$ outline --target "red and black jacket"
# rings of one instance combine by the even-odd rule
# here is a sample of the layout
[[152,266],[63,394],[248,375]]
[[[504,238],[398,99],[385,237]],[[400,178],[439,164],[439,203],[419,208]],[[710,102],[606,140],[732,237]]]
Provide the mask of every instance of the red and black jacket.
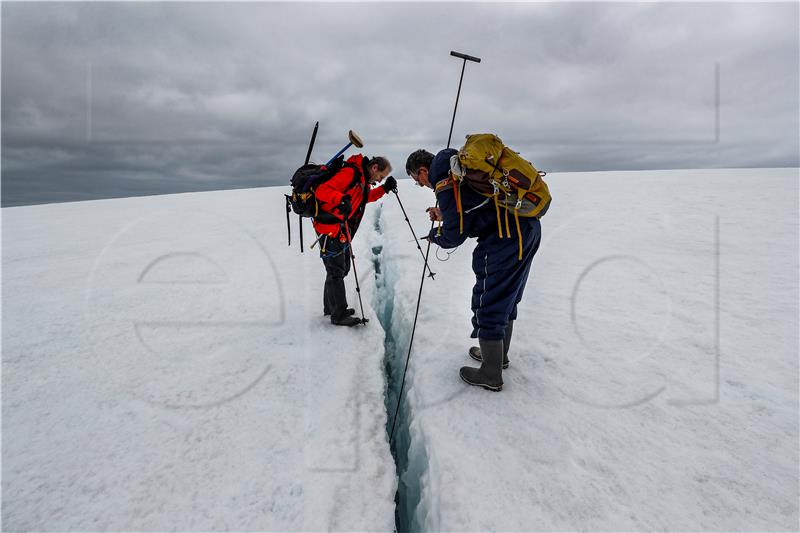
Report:
[[316,199],[323,214],[315,218],[313,223],[317,234],[325,234],[333,238],[340,237],[340,241],[347,238],[342,231],[344,217],[337,208],[345,194],[350,196],[352,211],[347,221],[352,236],[355,232],[362,219],[366,203],[373,202],[381,198],[386,193],[381,185],[372,189],[366,178],[367,172],[365,165],[368,161],[362,154],[355,154],[346,160],[349,165],[345,166],[332,177],[317,187],[315,193]]

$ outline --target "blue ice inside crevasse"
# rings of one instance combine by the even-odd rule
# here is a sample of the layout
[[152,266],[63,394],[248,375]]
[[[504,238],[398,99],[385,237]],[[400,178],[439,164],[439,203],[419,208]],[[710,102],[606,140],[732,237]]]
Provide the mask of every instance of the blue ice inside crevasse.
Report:
[[[399,275],[391,258],[391,250],[381,243],[372,248],[376,287],[373,304],[378,320],[385,331],[384,348],[384,370],[386,378],[385,393],[385,405],[387,413],[387,439],[390,435],[398,403],[398,394],[401,387],[410,337],[411,325],[409,318],[394,313],[395,297],[394,288]],[[423,530],[421,520],[427,515],[422,494],[422,479],[428,468],[428,458],[421,438],[413,439],[411,431],[412,414],[407,400],[410,383],[407,379],[402,400],[399,405],[394,436],[390,441],[391,452],[395,462],[398,479],[398,487],[395,496],[396,509],[395,514],[396,531],[401,533]],[[374,229],[380,238],[383,234],[382,209],[376,218]]]

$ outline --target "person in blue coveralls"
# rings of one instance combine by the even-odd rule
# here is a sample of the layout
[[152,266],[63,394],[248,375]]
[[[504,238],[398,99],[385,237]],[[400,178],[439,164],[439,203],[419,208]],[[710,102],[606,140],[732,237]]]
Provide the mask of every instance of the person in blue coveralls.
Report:
[[[479,340],[479,347],[471,347],[468,354],[482,365],[478,368],[464,366],[460,370],[460,376],[466,383],[494,391],[503,390],[502,370],[509,366],[508,356],[518,305],[522,298],[533,260],[541,240],[541,227],[538,218],[520,219],[519,235],[513,226],[511,238],[499,238],[494,204],[491,200],[466,186],[460,188],[460,196],[463,225],[462,231],[453,187],[443,186],[450,176],[450,160],[458,151],[446,148],[435,155],[424,150],[418,150],[409,155],[405,170],[419,185],[435,189],[439,207],[427,209],[431,220],[443,222],[440,228],[433,228],[427,237],[433,243],[446,249],[458,247],[468,238],[477,238],[477,243],[472,258],[472,268],[475,278],[471,302],[473,331],[471,337]],[[521,260],[519,253],[520,236],[522,245]]]

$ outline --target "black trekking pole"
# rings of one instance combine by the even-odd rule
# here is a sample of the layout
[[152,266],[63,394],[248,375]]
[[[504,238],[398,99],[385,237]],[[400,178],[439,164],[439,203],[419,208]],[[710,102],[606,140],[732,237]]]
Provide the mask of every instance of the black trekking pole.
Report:
[[[425,262],[422,273],[415,313],[412,330],[409,342],[409,346],[400,390],[398,396],[397,404],[390,434],[390,443],[392,442],[400,407],[401,402],[414,339],[425,277],[425,268],[427,265],[431,243],[430,239],[427,239],[428,243],[424,258]],[[481,59],[477,57],[471,56],[453,51],[449,55],[463,59],[461,74],[448,139],[447,148],[449,148],[461,89],[466,62],[467,60],[480,63]],[[433,230],[435,221],[432,221],[429,233]]]
[[290,197],[289,195],[285,195],[286,199],[286,212],[287,228],[288,246],[291,246],[291,239],[290,218],[290,214],[292,210],[291,208]]
[[[314,146],[316,137],[318,130],[319,122],[317,121],[314,128],[311,139],[310,140],[308,149],[304,164],[305,166],[309,163],[311,154]],[[303,241],[302,216],[298,216],[300,248],[302,254],[304,252]]]
[[365,324],[370,320],[365,317],[358,276],[356,268],[356,264],[355,257],[353,250],[352,241],[348,223],[345,220],[345,228],[347,236],[355,280],[357,293],[362,317],[360,323]]
[[423,259],[425,266],[429,272],[429,276],[431,279],[435,279],[435,273],[431,269],[428,263],[425,255],[420,246],[419,241],[414,231],[407,214],[401,201],[397,190],[393,190],[394,193],[398,201],[402,211],[405,219],[410,229],[415,242],[418,249]]
[[317,121],[315,125],[309,145],[307,153],[304,164],[309,164],[310,158],[315,142],[316,137],[318,130],[319,122]]

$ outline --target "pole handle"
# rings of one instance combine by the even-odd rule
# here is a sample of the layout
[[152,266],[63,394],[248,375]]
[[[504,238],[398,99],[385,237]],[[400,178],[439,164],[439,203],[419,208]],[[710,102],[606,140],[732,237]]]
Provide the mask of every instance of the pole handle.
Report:
[[451,51],[450,54],[452,56],[466,60],[471,61],[478,63],[480,63],[481,59],[477,57],[461,53],[455,51]]

